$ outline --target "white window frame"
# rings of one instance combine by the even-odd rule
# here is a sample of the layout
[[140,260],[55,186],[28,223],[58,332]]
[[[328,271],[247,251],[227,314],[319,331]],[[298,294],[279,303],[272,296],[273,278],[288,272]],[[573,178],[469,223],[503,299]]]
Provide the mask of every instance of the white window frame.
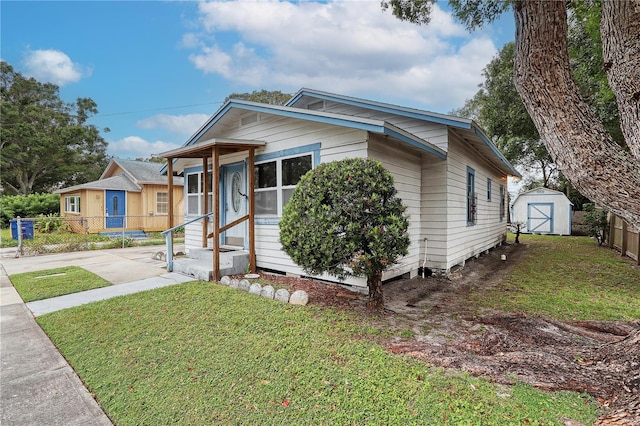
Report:
[[[167,191],[156,191],[156,214],[159,215],[168,215],[169,200],[168,193]],[[158,197],[162,194],[165,198],[166,197],[164,201],[160,201]]]
[[[203,209],[203,185],[203,171],[188,173],[185,180],[186,186],[185,191],[186,197],[187,203],[186,201],[187,216],[199,216],[204,214]],[[193,175],[197,175],[197,192],[189,193],[189,176]],[[211,188],[211,182],[209,182],[208,201],[208,207],[211,212],[212,210],[213,188]],[[189,210],[190,206],[189,200],[196,197],[197,201],[197,212],[193,212]],[[212,179],[211,170],[209,171],[208,176],[211,181]]]
[[65,196],[65,212],[68,213],[80,214],[81,212],[81,206],[80,201],[81,197],[78,195],[74,195],[70,196]]
[[[293,189],[298,185],[283,185],[283,176],[282,165],[283,161],[294,158],[305,157],[310,157],[312,170],[314,167],[314,152],[304,152],[258,162],[255,163],[256,166],[263,164],[276,162],[276,186],[272,187],[260,188],[256,185],[254,189],[254,193],[276,191],[276,214],[256,214],[256,217],[263,218],[267,218],[282,217],[284,207],[283,200],[283,190]],[[251,178],[256,178],[252,174]]]

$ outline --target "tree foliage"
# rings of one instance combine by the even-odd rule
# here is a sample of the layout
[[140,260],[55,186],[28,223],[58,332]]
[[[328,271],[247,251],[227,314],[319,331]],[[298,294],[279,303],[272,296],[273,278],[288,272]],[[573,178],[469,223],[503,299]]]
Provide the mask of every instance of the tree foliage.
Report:
[[320,165],[303,176],[285,208],[280,225],[280,240],[286,253],[309,274],[318,275],[325,273],[344,279],[349,276],[366,276],[369,289],[370,306],[377,308],[382,307],[382,272],[408,253],[409,239],[407,232],[409,219],[405,214],[406,208],[396,194],[392,176],[375,160],[358,158],[338,161]]
[[[594,2],[550,2],[535,0],[520,0],[515,2],[471,0],[449,0],[455,14],[470,30],[491,21],[507,8],[513,6],[516,28],[514,64],[514,80],[516,88],[547,150],[561,171],[579,192],[623,218],[633,227],[640,229],[640,117],[640,91],[637,83],[640,79],[640,9],[633,0]],[[627,148],[622,148],[615,140],[608,127],[582,96],[572,74],[569,56],[569,37],[568,8],[576,4],[587,4],[586,11],[593,5],[601,10],[600,33],[601,31],[603,68],[616,101],[620,119],[620,129]],[[391,7],[397,17],[419,23],[429,22],[430,9],[424,0],[383,0],[383,7]]]
[[5,226],[13,219],[18,216],[25,218],[32,218],[41,216],[58,215],[60,211],[60,196],[56,194],[41,194],[37,194],[8,196],[0,196],[0,225]]
[[291,98],[290,94],[283,93],[280,91],[267,91],[269,90],[263,90],[244,93],[233,93],[228,96],[225,100],[225,102],[231,99],[240,99],[249,101],[256,102],[264,103],[274,105],[283,105],[287,103]]
[[87,123],[88,119],[97,113],[97,104],[89,98],[78,98],[75,103],[66,103],[60,99],[58,86],[50,83],[41,83],[32,78],[25,78],[6,62],[0,62],[1,79],[0,83],[1,121],[0,131],[2,155],[1,160],[2,174],[1,179],[2,191],[6,193],[27,195],[36,192],[47,192],[55,188],[77,184],[97,179],[107,163],[106,149],[107,143],[101,136],[98,128]]
[[473,98],[467,100],[461,109],[454,111],[454,114],[474,119],[486,130],[494,142],[509,161],[513,164],[520,167],[529,176],[542,175],[541,183],[536,178],[532,185],[550,187],[551,182],[557,179],[557,169],[545,146],[541,140],[536,128],[527,111],[516,89],[513,79],[515,43],[511,42],[506,44],[485,68],[483,72],[484,81]]

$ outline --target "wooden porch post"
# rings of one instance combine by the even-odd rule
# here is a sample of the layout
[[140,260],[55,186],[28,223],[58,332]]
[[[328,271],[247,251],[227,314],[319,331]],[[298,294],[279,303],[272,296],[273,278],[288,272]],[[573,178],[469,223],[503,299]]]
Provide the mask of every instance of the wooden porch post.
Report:
[[255,148],[249,148],[248,169],[247,173],[248,185],[248,198],[249,204],[248,208],[249,218],[249,223],[248,227],[249,233],[249,258],[250,272],[255,273],[257,269],[256,261],[255,244],[255,203],[254,189],[255,184],[254,179]]
[[213,145],[212,150],[212,170],[213,214],[212,218],[213,222],[213,239],[212,243],[213,247],[213,280],[217,282],[220,278],[220,249],[219,245],[220,239],[220,210],[219,187],[219,153],[217,147]]
[[[203,214],[207,214],[209,209],[208,202],[208,194],[209,190],[208,185],[208,167],[207,157],[203,155],[202,159],[203,175]],[[202,224],[202,248],[206,248],[208,244],[207,245],[208,223],[208,217],[204,217]]]

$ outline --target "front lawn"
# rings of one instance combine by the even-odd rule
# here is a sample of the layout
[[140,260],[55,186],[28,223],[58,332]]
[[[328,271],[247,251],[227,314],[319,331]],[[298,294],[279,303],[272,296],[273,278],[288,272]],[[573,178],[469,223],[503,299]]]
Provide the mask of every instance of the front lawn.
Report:
[[629,321],[640,318],[640,269],[631,265],[630,259],[622,257],[616,251],[600,246],[588,237],[520,235],[520,240],[523,245],[522,252],[509,276],[491,289],[482,288],[471,295],[470,299],[474,304],[510,312],[522,312],[532,315],[537,315],[558,320],[578,320]]
[[505,388],[466,374],[434,368],[424,362],[387,352],[376,340],[402,331],[377,328],[372,320],[347,312],[310,306],[300,307],[271,301],[213,283],[194,282],[118,298],[52,313],[38,318],[39,323],[87,385],[109,417],[118,425],[171,424],[319,425],[530,424],[562,424],[565,418],[589,424],[595,420],[597,404],[588,396],[567,392],[544,393],[523,384]]
[[108,286],[110,283],[102,278],[82,268],[74,266],[70,266],[50,270],[30,272],[11,275],[10,279],[19,294],[24,302],[28,302],[45,299],[92,289]]

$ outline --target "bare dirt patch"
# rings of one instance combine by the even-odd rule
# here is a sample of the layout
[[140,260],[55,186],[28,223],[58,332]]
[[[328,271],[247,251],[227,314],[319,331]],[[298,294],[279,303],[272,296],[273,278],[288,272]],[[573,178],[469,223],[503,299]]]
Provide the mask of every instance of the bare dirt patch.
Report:
[[[631,322],[614,322],[592,321],[562,322],[522,314],[487,310],[479,311],[467,303],[469,291],[477,289],[487,289],[500,283],[518,258],[526,253],[527,244],[501,246],[455,270],[447,277],[416,278],[391,282],[384,285],[385,312],[375,319],[391,326],[414,331],[413,339],[395,339],[385,342],[390,351],[421,359],[438,366],[466,371],[474,375],[487,377],[496,383],[509,384],[520,381],[548,391],[566,390],[590,393],[606,408],[596,424],[603,425],[640,425],[640,320]],[[347,290],[339,286],[295,277],[269,277],[294,289],[302,289],[308,292],[312,304],[359,310],[363,315],[372,316],[366,307],[367,296]],[[503,254],[507,256],[507,263],[500,260]]]

